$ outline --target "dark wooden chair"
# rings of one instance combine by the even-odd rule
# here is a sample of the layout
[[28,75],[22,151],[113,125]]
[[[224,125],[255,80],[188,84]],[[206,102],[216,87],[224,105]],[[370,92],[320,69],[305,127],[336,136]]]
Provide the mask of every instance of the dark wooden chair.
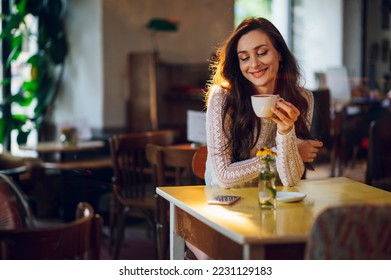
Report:
[[195,178],[192,169],[193,158],[198,149],[186,145],[185,147],[181,145],[171,145],[166,147],[159,145],[148,143],[146,147],[146,155],[148,160],[156,170],[157,183],[159,186],[170,185],[178,186],[181,185],[190,185],[196,183],[197,178]]
[[328,259],[339,260],[361,260],[391,259],[391,205],[367,205],[353,205],[336,207],[327,209],[318,216],[314,223],[306,246],[305,255],[305,259],[313,259],[324,260]]
[[7,175],[0,173],[0,230],[6,230],[28,228],[34,228],[34,221],[30,207],[25,195],[16,182],[12,178]]
[[76,220],[68,223],[63,223],[49,227],[40,227],[28,229],[0,230],[0,242],[1,248],[0,255],[0,259],[45,260],[82,259],[100,259],[101,238],[102,232],[103,220],[99,215],[95,215],[92,207],[87,203],[79,203],[77,207],[76,216]]
[[[200,183],[200,180],[192,173],[192,164],[194,155],[198,148],[191,148],[190,145],[185,147],[181,145],[176,146],[174,145],[166,147],[149,143],[146,147],[146,156],[152,167],[155,170],[156,186],[168,186],[191,185]],[[167,259],[169,255],[168,247],[169,243],[169,206],[166,200],[165,200],[159,196],[157,200],[158,204],[157,213],[157,233],[158,255],[159,259]]]
[[326,88],[312,91],[314,99],[314,109],[312,123],[310,131],[312,136],[317,139],[322,141],[325,147],[319,151],[318,155],[317,162],[328,161],[332,166],[331,175],[333,175],[333,172],[336,167],[339,154],[338,155],[336,149],[337,145],[337,141],[339,133],[335,128],[334,122],[338,120],[333,118],[331,107],[331,103],[330,90]]
[[177,133],[173,130],[160,130],[137,133],[119,134],[114,136],[109,140],[114,173],[112,197],[112,204],[110,218],[110,237],[109,244],[111,250],[114,246],[113,258],[118,259],[120,252],[120,247],[124,236],[125,220],[128,215],[139,217],[146,219],[156,241],[156,222],[157,196],[153,185],[153,172],[146,158],[146,145],[149,143],[160,145],[169,145],[174,143]]
[[369,144],[367,157],[366,178],[366,183],[370,185],[378,187],[391,192],[391,128],[391,116],[387,116],[372,122],[369,129]]
[[332,147],[332,122],[331,117],[330,90],[328,89],[320,89],[312,91],[314,99],[314,110],[311,131],[312,136],[324,142],[325,147],[330,151]]

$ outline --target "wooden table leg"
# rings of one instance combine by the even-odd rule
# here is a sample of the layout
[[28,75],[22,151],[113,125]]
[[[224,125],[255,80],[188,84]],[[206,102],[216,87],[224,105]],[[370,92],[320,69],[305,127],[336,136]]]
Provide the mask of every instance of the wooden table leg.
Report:
[[184,239],[178,235],[177,236],[176,227],[176,208],[173,203],[170,203],[170,259],[173,260],[184,260],[185,243]]

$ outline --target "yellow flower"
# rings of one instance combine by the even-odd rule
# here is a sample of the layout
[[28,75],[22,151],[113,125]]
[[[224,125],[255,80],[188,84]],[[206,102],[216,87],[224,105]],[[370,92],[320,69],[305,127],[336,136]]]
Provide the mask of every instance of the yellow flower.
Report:
[[260,157],[263,164],[263,165],[260,171],[259,178],[260,181],[270,180],[275,178],[276,176],[276,172],[274,164],[275,164],[275,158],[277,155],[274,151],[267,147],[265,147],[257,151],[256,156]]
[[266,159],[270,160],[275,158],[277,154],[274,151],[267,147],[264,147],[257,151],[256,156],[261,157],[265,160]]

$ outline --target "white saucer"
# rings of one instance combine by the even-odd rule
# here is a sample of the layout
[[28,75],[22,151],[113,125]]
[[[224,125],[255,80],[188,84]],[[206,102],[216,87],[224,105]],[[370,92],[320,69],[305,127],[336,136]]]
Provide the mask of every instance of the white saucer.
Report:
[[299,192],[277,192],[277,196],[276,197],[277,201],[286,202],[296,202],[300,201],[306,197],[306,194]]

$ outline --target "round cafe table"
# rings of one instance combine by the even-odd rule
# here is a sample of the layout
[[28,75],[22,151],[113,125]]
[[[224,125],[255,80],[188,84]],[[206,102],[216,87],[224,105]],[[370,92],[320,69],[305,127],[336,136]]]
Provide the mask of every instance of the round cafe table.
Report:
[[77,169],[94,169],[111,167],[111,160],[109,156],[97,157],[93,157],[90,159],[84,159],[78,158],[78,154],[82,152],[95,151],[93,150],[99,151],[105,147],[105,141],[81,141],[74,145],[65,145],[57,141],[47,141],[45,142],[40,142],[34,145],[21,145],[18,147],[22,150],[37,152],[39,158],[44,159],[44,167],[48,169],[62,169],[66,170]]
[[22,150],[36,151],[39,154],[58,153],[56,152],[63,153],[71,153],[84,151],[100,149],[105,146],[104,141],[83,141],[79,142],[74,145],[65,145],[60,142],[54,141],[49,141],[45,142],[40,142],[34,145],[21,145],[18,147]]

